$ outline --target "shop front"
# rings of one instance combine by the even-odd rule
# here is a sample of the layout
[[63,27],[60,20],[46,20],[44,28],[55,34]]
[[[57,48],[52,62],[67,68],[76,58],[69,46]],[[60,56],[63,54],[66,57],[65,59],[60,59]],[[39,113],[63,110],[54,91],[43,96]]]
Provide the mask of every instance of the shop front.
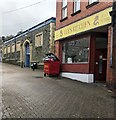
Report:
[[107,72],[108,54],[109,54],[108,51],[109,48],[108,43],[111,39],[109,36],[109,29],[111,22],[111,18],[109,14],[109,12],[113,9],[111,8],[107,8],[107,9],[85,18],[72,24],[58,30],[56,30],[55,35],[56,54],[60,59],[62,61],[61,70],[61,76],[70,78],[76,80],[84,82],[91,83],[99,81],[102,82],[106,82]]

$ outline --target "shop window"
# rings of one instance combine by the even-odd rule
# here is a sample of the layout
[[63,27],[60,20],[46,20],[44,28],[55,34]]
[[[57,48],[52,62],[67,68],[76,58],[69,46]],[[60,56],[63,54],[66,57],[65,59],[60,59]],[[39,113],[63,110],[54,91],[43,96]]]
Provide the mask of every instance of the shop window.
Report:
[[80,0],[74,0],[74,13],[80,10]]
[[67,16],[67,0],[62,0],[62,19],[66,18]]
[[37,34],[36,33],[35,40],[35,47],[38,47],[43,45],[43,34],[41,33]]
[[81,39],[72,41],[64,43],[63,44],[63,51],[62,56],[63,60],[62,58],[63,63],[70,63],[68,64],[74,63],[78,63],[82,62],[87,63],[88,61],[89,47],[89,38],[83,38]]
[[99,1],[97,0],[89,0],[89,4],[93,4],[94,3]]

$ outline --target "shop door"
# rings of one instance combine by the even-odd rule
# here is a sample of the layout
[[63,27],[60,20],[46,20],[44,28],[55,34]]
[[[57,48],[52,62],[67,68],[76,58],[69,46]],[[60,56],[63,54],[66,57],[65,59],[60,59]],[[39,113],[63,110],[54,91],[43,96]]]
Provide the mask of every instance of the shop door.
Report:
[[99,81],[100,82],[105,82],[106,80],[106,75],[107,61],[107,49],[101,49],[103,50],[100,49],[98,50],[96,50],[96,54],[95,67],[95,82]]

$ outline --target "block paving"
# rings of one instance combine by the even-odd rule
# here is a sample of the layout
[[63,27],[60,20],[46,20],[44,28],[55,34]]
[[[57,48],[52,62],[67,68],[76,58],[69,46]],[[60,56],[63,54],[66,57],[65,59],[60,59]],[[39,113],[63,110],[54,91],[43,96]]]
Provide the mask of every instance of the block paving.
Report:
[[114,106],[115,100],[112,96],[113,93],[106,88],[105,84],[99,83],[88,84],[64,78],[58,77],[43,77],[43,71],[41,70],[32,71],[31,69],[27,68],[21,68],[18,66],[11,65],[7,64],[0,64],[2,70],[0,71],[2,75],[2,117],[3,119],[8,118],[112,118],[113,120],[115,113],[115,108]]

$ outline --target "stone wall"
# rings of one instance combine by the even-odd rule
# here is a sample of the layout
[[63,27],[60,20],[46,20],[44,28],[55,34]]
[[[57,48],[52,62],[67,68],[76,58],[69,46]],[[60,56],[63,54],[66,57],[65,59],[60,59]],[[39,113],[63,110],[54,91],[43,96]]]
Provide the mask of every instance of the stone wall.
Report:
[[[32,40],[33,38],[32,45],[32,62],[36,62],[35,61],[40,63],[44,62],[42,60],[45,54],[49,52],[49,47],[50,33],[50,25],[48,25],[46,26],[41,28],[37,30],[36,30],[31,34],[33,34],[32,38],[33,36]],[[35,35],[39,33],[43,33],[43,46],[36,47],[35,44]]]
[[[3,62],[5,62],[13,64],[20,65],[22,67],[26,66],[25,65],[26,54],[25,47],[26,43],[29,43],[30,55],[30,65],[34,62],[38,62],[40,66],[43,65],[43,59],[45,55],[45,54],[50,52],[54,53],[54,40],[55,24],[55,18],[51,18],[52,19],[48,19],[49,23],[48,24],[46,19],[45,23],[46,21],[46,24],[44,24],[44,21],[41,25],[41,23],[36,26],[33,27],[24,34],[24,33],[20,35],[15,37],[11,40],[10,40],[4,44],[3,49]],[[36,46],[35,43],[35,36],[40,33],[42,33],[43,45],[39,46]],[[6,52],[4,52],[4,47],[7,47]],[[10,52],[8,52],[9,50],[8,51],[8,46],[10,46]],[[20,43],[20,45],[16,45],[19,43]],[[43,24],[45,25],[42,26],[42,24]],[[53,19],[53,21],[51,20]],[[15,52],[14,50],[15,48]],[[16,46],[13,46],[14,45]]]

